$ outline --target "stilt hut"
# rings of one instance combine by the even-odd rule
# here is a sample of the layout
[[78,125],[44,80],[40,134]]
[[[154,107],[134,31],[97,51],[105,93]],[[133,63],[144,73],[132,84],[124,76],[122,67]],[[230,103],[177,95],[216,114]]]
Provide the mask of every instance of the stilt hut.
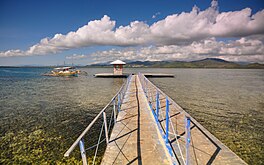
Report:
[[123,73],[123,65],[127,64],[126,63],[120,60],[117,60],[110,63],[114,66],[113,74],[114,72],[114,75],[122,75]]

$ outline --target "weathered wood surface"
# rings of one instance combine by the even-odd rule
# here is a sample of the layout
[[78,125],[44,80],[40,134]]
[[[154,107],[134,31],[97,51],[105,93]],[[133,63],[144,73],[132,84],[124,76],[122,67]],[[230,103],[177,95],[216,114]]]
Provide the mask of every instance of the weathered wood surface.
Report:
[[125,95],[124,101],[122,105],[118,116],[117,121],[113,129],[110,140],[106,150],[101,164],[149,164],[154,165],[167,164],[171,164],[170,157],[167,152],[162,138],[158,130],[153,116],[139,81],[138,80],[138,76],[134,75],[131,80],[128,90]]

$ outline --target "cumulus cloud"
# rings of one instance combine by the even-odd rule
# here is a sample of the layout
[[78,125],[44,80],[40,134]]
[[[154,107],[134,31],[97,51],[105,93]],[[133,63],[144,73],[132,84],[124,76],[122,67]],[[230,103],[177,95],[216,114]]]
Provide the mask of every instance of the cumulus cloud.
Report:
[[74,54],[73,55],[67,56],[66,55],[66,59],[71,60],[76,60],[83,59],[87,58],[87,55],[83,55],[82,53],[82,55]]
[[172,60],[186,60],[188,61],[193,60],[197,60],[212,57],[217,58],[221,58],[226,60],[235,61],[246,61],[259,62],[264,63],[264,46],[263,42],[257,39],[242,38],[238,40],[232,41],[226,43],[221,41],[217,41],[214,37],[209,39],[199,41],[195,41],[188,45],[171,45],[155,46],[151,46],[136,48],[122,49],[118,50],[116,49],[112,49],[108,51],[99,51],[92,54],[95,61],[108,61],[116,59],[129,60],[138,60],[143,61],[147,60],[149,61]]
[[[223,12],[219,14],[217,1],[213,0],[210,7],[203,11],[202,11],[196,6],[189,12],[183,12],[179,14],[172,14],[163,19],[156,22],[151,25],[141,21],[135,21],[130,23],[129,25],[116,27],[116,22],[110,19],[110,17],[105,15],[99,20],[92,21],[75,31],[70,32],[66,34],[56,34],[51,38],[44,38],[38,43],[32,46],[27,50],[9,50],[0,52],[0,57],[21,56],[43,55],[48,54],[53,54],[70,49],[93,46],[98,46],[103,45],[129,47],[130,46],[141,46],[145,47],[149,45],[157,46],[157,49],[163,47],[170,48],[185,49],[190,46],[198,45],[212,37],[220,37],[224,38],[235,37],[246,37],[254,35],[264,36],[264,9],[252,15],[252,11],[248,8],[238,11]],[[246,52],[248,55],[252,51],[242,46],[238,46],[239,50],[237,48],[221,50],[223,55],[225,53],[230,54],[230,52],[238,53],[242,54]],[[197,51],[206,52],[208,48],[203,43],[203,49],[197,47]],[[214,49],[220,49],[222,43],[218,43],[219,48]]]

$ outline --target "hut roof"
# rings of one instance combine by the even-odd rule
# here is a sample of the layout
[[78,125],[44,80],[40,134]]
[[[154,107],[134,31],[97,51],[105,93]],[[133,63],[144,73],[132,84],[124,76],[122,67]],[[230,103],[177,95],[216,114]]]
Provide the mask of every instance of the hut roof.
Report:
[[110,63],[110,64],[114,65],[115,64],[120,64],[125,65],[126,63],[120,60],[117,60]]

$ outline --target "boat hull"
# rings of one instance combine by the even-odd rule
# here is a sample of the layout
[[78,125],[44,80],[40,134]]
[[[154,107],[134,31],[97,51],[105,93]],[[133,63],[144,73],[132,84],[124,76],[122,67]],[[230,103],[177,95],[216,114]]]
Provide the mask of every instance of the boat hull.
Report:
[[72,76],[77,77],[80,72],[81,71],[77,71],[65,72],[59,72],[51,71],[51,73],[45,74],[42,75],[45,76],[50,76],[59,77],[57,76],[64,77],[71,77]]

